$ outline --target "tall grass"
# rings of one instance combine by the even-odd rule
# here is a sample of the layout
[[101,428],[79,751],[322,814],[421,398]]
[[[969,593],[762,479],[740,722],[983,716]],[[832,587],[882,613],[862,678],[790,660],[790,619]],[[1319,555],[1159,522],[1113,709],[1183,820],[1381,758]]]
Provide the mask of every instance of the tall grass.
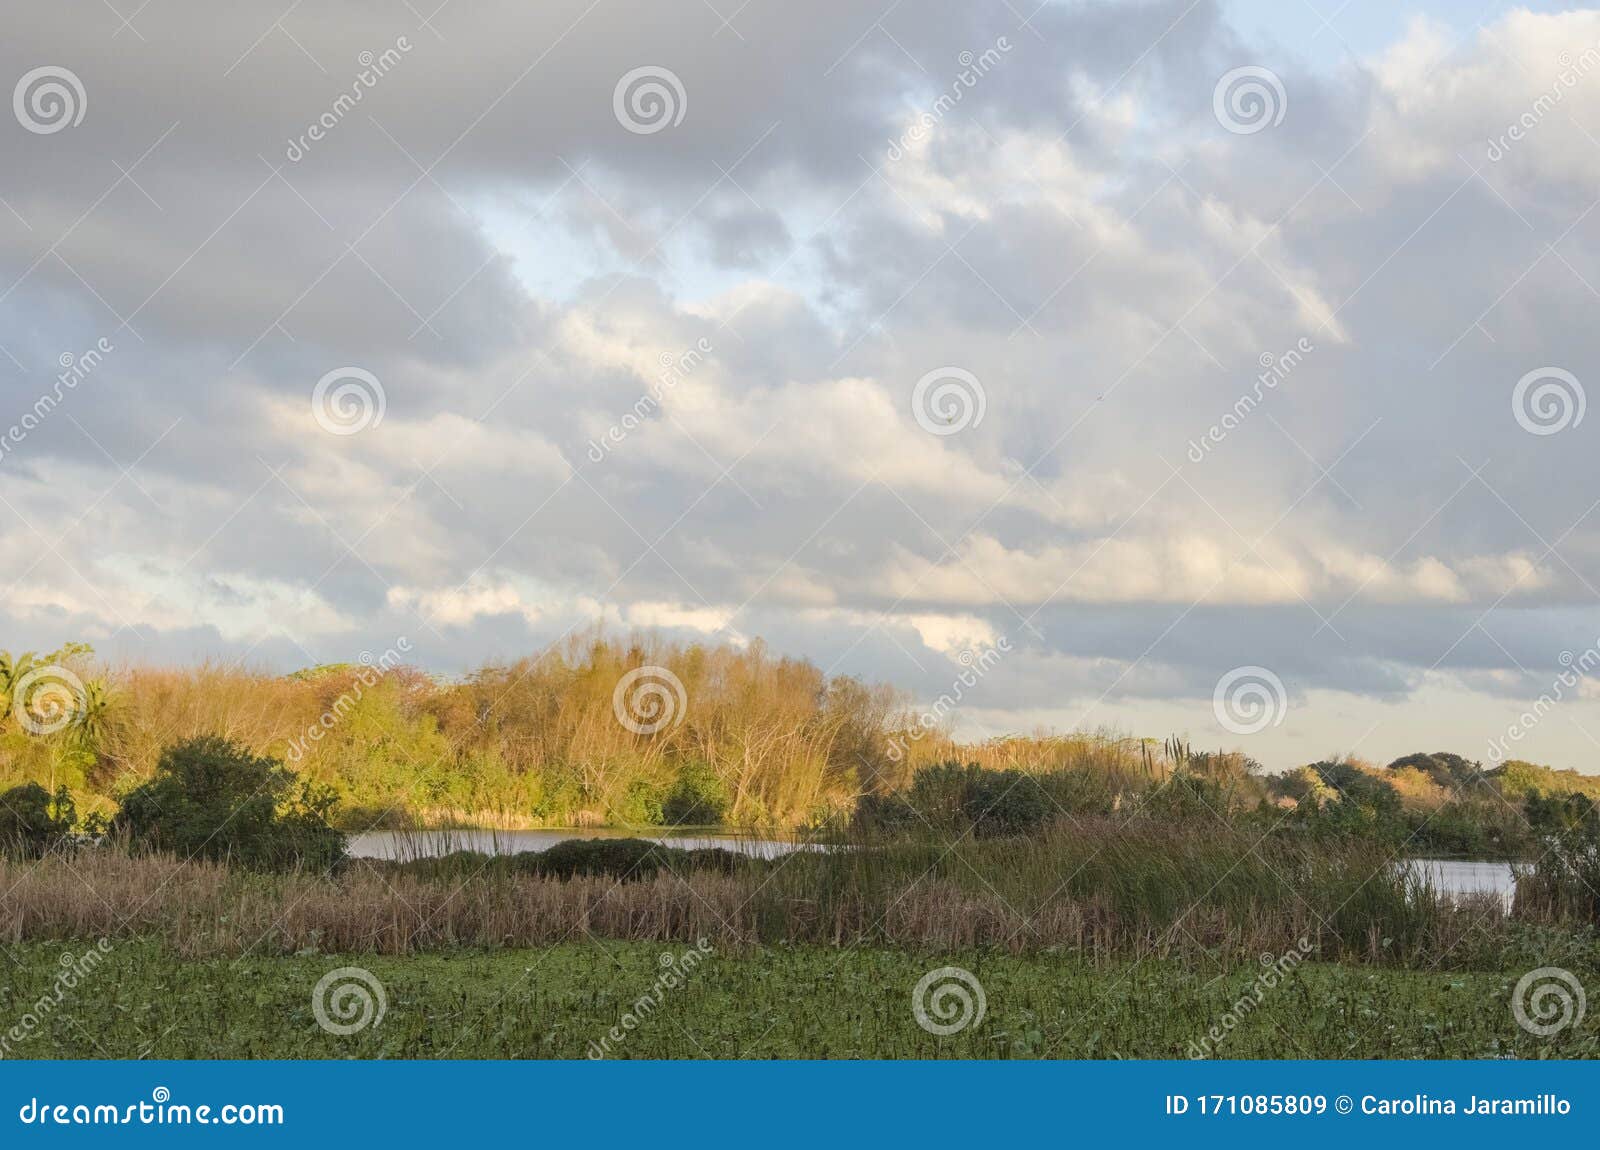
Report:
[[688,942],[704,937],[727,949],[802,943],[844,947],[868,943],[930,950],[980,946],[1019,953],[1060,949],[1103,963],[1153,956],[1186,956],[1233,965],[1305,946],[1322,959],[1403,965],[1462,964],[1508,925],[1499,900],[1464,905],[1442,898],[1369,848],[1248,841],[1216,827],[1105,819],[1062,825],[1026,838],[857,842],[724,869],[662,870],[645,880],[541,877],[480,856],[456,856],[451,869],[432,863],[356,863],[338,875],[251,875],[218,866],[93,850],[36,864],[0,863],[0,937],[16,940],[151,936],[186,955],[292,953],[307,949],[398,954],[473,946],[532,946],[585,937]]

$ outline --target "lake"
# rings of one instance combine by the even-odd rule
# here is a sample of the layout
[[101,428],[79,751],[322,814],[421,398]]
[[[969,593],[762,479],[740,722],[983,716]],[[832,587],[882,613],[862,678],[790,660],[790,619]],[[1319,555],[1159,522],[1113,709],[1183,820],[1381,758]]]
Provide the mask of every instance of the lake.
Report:
[[[774,858],[808,847],[804,840],[721,833],[715,831],[660,828],[638,832],[613,829],[558,828],[531,830],[494,830],[478,829],[362,832],[349,837],[349,850],[352,857],[397,860],[434,857],[463,849],[493,855],[543,850],[568,839],[637,837],[686,849],[721,847],[754,857]],[[1500,895],[1509,908],[1515,888],[1511,865],[1498,862],[1425,859],[1410,859],[1402,865],[1428,878],[1436,889],[1447,894],[1491,893]]]
[[434,857],[465,849],[491,855],[543,850],[570,839],[635,837],[684,849],[720,847],[754,857],[775,858],[807,846],[803,840],[767,838],[705,830],[676,830],[668,827],[636,832],[596,828],[529,830],[490,830],[484,829],[372,831],[349,835],[348,844],[351,857],[399,860]]
[[1405,864],[1412,872],[1427,878],[1438,891],[1449,894],[1498,893],[1509,909],[1515,889],[1512,867],[1508,863],[1495,862],[1425,859],[1410,859]]

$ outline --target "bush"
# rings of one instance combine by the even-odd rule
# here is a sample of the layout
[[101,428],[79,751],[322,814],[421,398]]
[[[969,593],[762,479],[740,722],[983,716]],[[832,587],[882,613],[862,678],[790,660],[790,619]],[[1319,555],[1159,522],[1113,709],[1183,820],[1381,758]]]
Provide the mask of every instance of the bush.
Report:
[[282,870],[304,867],[321,870],[338,866],[345,858],[344,836],[330,825],[328,817],[335,802],[331,791],[303,782],[278,760],[253,755],[247,748],[218,737],[201,737],[169,747],[159,759],[154,778],[128,793],[111,825],[114,832],[125,833],[134,849],[170,852],[182,858],[199,857],[233,862],[253,869]]
[[1580,827],[1551,837],[1547,847],[1529,871],[1519,873],[1516,886],[1516,907],[1519,915],[1554,921],[1574,918],[1600,926],[1600,857],[1600,842],[1592,828]]
[[685,852],[637,838],[599,838],[586,840],[567,840],[528,857],[528,863],[537,873],[551,877],[597,876],[648,879],[664,867],[675,866],[680,870],[685,869],[672,855],[683,856]]
[[665,822],[673,826],[701,826],[721,824],[725,819],[729,804],[729,797],[725,786],[708,765],[695,763],[683,768],[676,785],[664,802],[662,812]]
[[76,822],[75,807],[66,787],[58,788],[53,796],[42,786],[34,781],[0,792],[0,853],[27,858],[40,858],[68,835]]
[[953,760],[919,768],[905,794],[863,796],[857,806],[857,822],[880,830],[905,831],[924,825],[940,832],[959,832],[970,828],[976,836],[1025,834],[1048,822],[1057,809],[1039,780],[1032,775],[1015,769],[986,770],[976,763],[963,765]]
[[680,875],[702,870],[731,874],[752,861],[748,856],[718,846],[685,850],[633,838],[566,840],[545,850],[496,855],[464,850],[437,856],[396,861],[366,860],[367,866],[428,879],[464,880],[469,878],[523,875],[563,879],[575,877],[606,877],[620,880],[651,879],[664,869]]
[[685,852],[686,861],[690,870],[713,870],[726,874],[733,874],[751,862],[750,856],[722,847],[694,848]]

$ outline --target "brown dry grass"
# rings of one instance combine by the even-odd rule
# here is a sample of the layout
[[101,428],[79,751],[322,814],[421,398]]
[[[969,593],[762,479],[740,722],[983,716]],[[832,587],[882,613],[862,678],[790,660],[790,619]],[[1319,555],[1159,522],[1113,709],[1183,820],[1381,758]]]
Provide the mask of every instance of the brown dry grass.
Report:
[[[1208,962],[1249,963],[1262,953],[1283,954],[1306,937],[1319,957],[1409,965],[1470,954],[1460,944],[1503,927],[1507,917],[1497,901],[1455,906],[1384,874],[1370,879],[1366,858],[1324,864],[1275,855],[1269,864],[1214,849],[1216,836],[1139,831],[1119,844],[1103,838],[1063,851],[1064,844],[970,843],[868,859],[816,854],[727,874],[705,871],[625,882],[604,878],[552,879],[491,867],[454,876],[420,874],[397,865],[357,863],[339,877],[246,875],[216,863],[186,863],[99,850],[32,863],[0,862],[0,939],[19,941],[141,937],[156,939],[183,956],[333,952],[401,954],[469,947],[530,947],[584,938],[687,943],[704,937],[729,950],[787,943],[847,946],[861,941],[930,951],[980,946],[1019,952],[1059,948],[1101,963],[1143,956],[1185,955]],[[1295,890],[1276,876],[1298,866]]]

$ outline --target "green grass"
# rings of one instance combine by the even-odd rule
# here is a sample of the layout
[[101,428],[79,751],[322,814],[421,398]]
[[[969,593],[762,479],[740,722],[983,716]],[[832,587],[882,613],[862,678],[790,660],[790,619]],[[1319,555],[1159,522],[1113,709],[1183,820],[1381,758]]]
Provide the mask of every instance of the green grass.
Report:
[[[153,941],[123,940],[22,1039],[10,1036],[9,1058],[543,1058],[581,1058],[659,978],[662,954],[683,955],[688,947],[594,941],[533,950],[465,951],[404,956],[350,955],[185,959]],[[1009,1058],[1180,1058],[1249,991],[1259,969],[1193,970],[1169,960],[1092,968],[1065,954],[976,952],[920,955],[883,949],[798,947],[710,955],[612,1048],[612,1056],[635,1058]],[[1513,1020],[1509,997],[1521,970],[1493,973],[1431,972],[1308,963],[1290,971],[1234,1029],[1216,1053],[1229,1058],[1484,1057],[1575,1057],[1600,1055],[1596,1017],[1547,1039],[1525,1034]],[[912,988],[925,973],[949,964],[975,973],[987,995],[982,1023],[945,1038],[923,1031],[912,1014]],[[327,972],[344,965],[367,969],[383,984],[388,1006],[381,1023],[345,1037],[326,1033],[312,1015],[312,988]],[[13,1027],[40,995],[53,996],[64,950],[80,956],[89,944],[21,943],[7,947],[14,960],[0,975],[0,1026]]]

